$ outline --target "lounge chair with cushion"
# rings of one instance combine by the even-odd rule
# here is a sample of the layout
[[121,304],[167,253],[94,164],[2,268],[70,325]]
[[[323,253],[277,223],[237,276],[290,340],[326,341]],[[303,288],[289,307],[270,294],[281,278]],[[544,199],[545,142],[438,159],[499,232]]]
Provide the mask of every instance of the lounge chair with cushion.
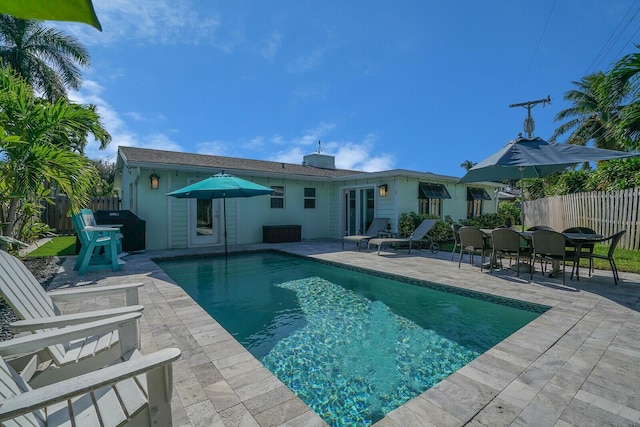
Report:
[[144,356],[136,349],[131,349],[119,360],[106,367],[97,366],[88,373],[71,372],[54,383],[35,389],[3,358],[14,354],[26,352],[36,353],[43,348],[59,345],[60,341],[68,341],[87,334],[91,330],[107,330],[113,326],[104,326],[109,322],[127,323],[130,317],[139,317],[141,313],[133,313],[116,318],[42,332],[6,341],[0,343],[0,385],[0,425],[30,425],[34,426],[59,425],[95,426],[152,425],[171,425],[172,363],[180,357],[180,349],[169,348]]
[[[138,289],[143,283],[108,286],[98,286],[79,289],[45,292],[39,282],[20,260],[4,251],[0,251],[0,295],[9,305],[21,320],[10,325],[15,332],[35,331],[53,328],[60,328],[128,313],[137,313],[143,311],[143,306],[138,304]],[[65,366],[79,373],[84,369],[95,369],[96,363],[108,363],[121,355],[120,342],[121,338],[117,330],[112,330],[102,334],[92,333],[81,339],[47,348],[52,364],[33,380],[39,382],[49,382],[48,375],[55,375],[57,371],[62,371]],[[123,294],[127,306],[62,316],[54,301],[81,298],[94,298],[99,296]],[[134,345],[139,348],[139,337],[138,322],[133,322],[135,336]]]
[[389,218],[374,218],[366,231],[364,235],[355,235],[347,236],[343,237],[342,248],[344,251],[344,245],[346,241],[355,242],[359,251],[363,242],[363,241],[367,241],[370,239],[378,236],[380,232],[384,231],[385,228],[389,222]]
[[367,250],[369,251],[371,245],[374,245],[378,247],[378,255],[380,255],[380,250],[384,245],[408,243],[408,253],[410,253],[413,243],[422,241],[422,240],[427,239],[427,243],[433,253],[438,252],[438,246],[427,234],[438,221],[434,219],[425,219],[413,232],[408,238],[373,238],[369,240]]

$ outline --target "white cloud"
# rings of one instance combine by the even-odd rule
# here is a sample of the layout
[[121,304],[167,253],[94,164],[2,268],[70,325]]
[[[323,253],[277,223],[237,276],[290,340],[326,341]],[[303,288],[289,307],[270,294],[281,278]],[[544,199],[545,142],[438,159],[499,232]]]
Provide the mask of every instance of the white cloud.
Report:
[[269,37],[264,43],[260,50],[260,54],[268,60],[273,62],[280,48],[283,37],[279,32],[273,32]]
[[265,146],[263,137],[253,137],[249,142],[242,144],[242,148],[246,150],[256,150],[261,148]]
[[213,45],[225,50],[229,49],[229,43],[219,40],[215,35],[221,24],[219,17],[209,14],[209,17],[201,11],[196,11],[191,3],[187,1],[149,0],[95,0],[94,4],[98,18],[102,25],[103,31],[99,32],[92,28],[85,25],[62,23],[56,25],[81,40],[85,45],[108,44],[122,41],[149,44],[194,44],[205,43]]
[[319,125],[311,129],[305,130],[302,136],[294,139],[294,143],[302,145],[311,145],[316,144],[323,139],[322,138],[337,126],[333,123],[321,122]]
[[315,69],[319,67],[322,63],[324,59],[326,52],[326,48],[319,48],[306,55],[301,56],[296,59],[287,65],[287,71],[294,73],[300,73]]
[[231,151],[235,145],[230,142],[219,140],[213,140],[215,141],[210,141],[199,143],[197,147],[197,153],[200,154],[212,155],[223,156],[231,156]]
[[[165,134],[158,132],[148,135],[141,136],[130,130],[120,114],[102,97],[103,87],[95,81],[85,80],[81,89],[70,93],[69,98],[72,102],[96,105],[104,127],[112,137],[111,143],[103,150],[99,150],[99,143],[90,138],[84,153],[91,159],[108,159],[114,162],[118,146],[133,146],[174,151],[182,151],[181,146]],[[135,112],[129,112],[126,116],[132,116],[144,121],[152,121]]]
[[[379,152],[373,155],[377,151],[376,144],[376,136],[372,134],[367,134],[362,142],[344,141],[322,141],[322,154],[335,156],[336,167],[340,169],[347,169],[371,172],[394,169],[395,157],[388,153]],[[304,156],[310,154],[316,150],[308,150],[309,141],[317,142],[319,135],[324,135],[335,128],[335,124],[322,123],[315,128],[307,131],[302,137],[292,139],[288,148],[281,150],[269,159],[274,161],[301,164]]]

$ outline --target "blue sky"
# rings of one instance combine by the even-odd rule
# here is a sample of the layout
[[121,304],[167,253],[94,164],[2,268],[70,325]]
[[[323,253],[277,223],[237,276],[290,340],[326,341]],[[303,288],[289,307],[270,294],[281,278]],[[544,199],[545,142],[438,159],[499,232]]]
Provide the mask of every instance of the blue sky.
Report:
[[118,145],[124,145],[256,159],[301,163],[303,155],[315,152],[321,139],[323,153],[336,156],[337,167],[367,171],[403,169],[457,176],[465,174],[460,164],[466,160],[480,162],[522,131],[526,108],[508,108],[510,104],[552,97],[550,105],[534,107],[535,135],[548,139],[559,124],[552,121],[557,113],[567,106],[562,95],[573,87],[572,83],[595,71],[606,71],[615,60],[635,50],[634,44],[640,42],[639,0],[439,1],[363,2],[325,1],[321,2],[277,1],[272,2],[179,0],[93,0],[104,32],[82,24],[64,23],[55,26],[78,37],[89,49],[93,65],[84,71],[83,89],[69,96],[77,102],[96,104],[113,139],[108,149],[99,152],[94,142],[86,148],[90,158],[114,160]]

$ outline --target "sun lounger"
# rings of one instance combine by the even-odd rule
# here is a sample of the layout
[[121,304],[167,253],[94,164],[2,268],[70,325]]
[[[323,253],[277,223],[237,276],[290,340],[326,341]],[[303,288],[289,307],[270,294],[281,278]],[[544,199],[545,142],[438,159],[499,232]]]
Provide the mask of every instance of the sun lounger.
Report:
[[417,242],[427,238],[429,246],[434,253],[438,251],[438,247],[427,234],[436,223],[438,221],[434,219],[425,219],[414,231],[408,238],[375,238],[369,239],[367,250],[369,250],[372,244],[378,247],[378,255],[380,255],[381,248],[385,245],[404,243],[409,243],[409,254],[411,250],[413,242]]
[[343,237],[342,249],[344,250],[344,243],[347,241],[351,242],[355,242],[359,251],[361,246],[362,242],[378,236],[380,232],[384,230],[390,220],[387,218],[374,218],[364,235],[355,235],[347,236]]

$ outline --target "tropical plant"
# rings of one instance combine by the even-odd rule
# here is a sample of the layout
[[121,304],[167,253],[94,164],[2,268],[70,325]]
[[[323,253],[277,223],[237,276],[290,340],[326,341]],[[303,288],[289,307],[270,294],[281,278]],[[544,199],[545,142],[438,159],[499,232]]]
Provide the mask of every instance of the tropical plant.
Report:
[[100,30],[102,29],[94,10],[91,0],[67,0],[64,2],[57,2],[53,3],[47,2],[42,2],[34,3],[19,1],[9,1],[0,3],[0,13],[7,13],[20,18],[27,19],[41,19],[82,22],[91,25]]
[[[625,97],[628,103],[621,108],[619,112],[619,121],[614,130],[614,134],[620,141],[623,146],[631,150],[636,150],[640,149],[640,53],[633,53],[625,56],[615,64],[612,69],[608,74],[608,85],[611,89],[611,93],[613,97],[621,93],[628,96]],[[640,49],[640,44],[635,46]]]
[[398,233],[400,237],[409,237],[413,232],[424,219],[437,219],[437,222],[427,234],[433,238],[433,240],[437,242],[449,240],[453,238],[453,233],[451,227],[453,221],[450,216],[446,216],[444,221],[439,218],[439,216],[430,214],[418,214],[414,212],[400,214],[398,225]]
[[20,19],[9,15],[0,15],[0,58],[4,66],[10,66],[21,76],[37,91],[42,93],[47,100],[54,102],[61,98],[66,98],[68,89],[79,89],[82,83],[82,76],[78,66],[87,67],[90,62],[90,57],[86,48],[77,40],[73,37],[55,29],[44,27],[41,21]]
[[110,162],[106,160],[93,160],[94,164],[99,173],[100,181],[94,189],[91,195],[94,196],[114,196],[116,193],[114,189],[115,176],[116,172],[116,166],[114,162]]
[[[0,221],[8,224],[1,230],[4,235],[13,236],[22,232],[14,229],[18,223],[20,209],[32,202],[40,201],[45,194],[43,188],[54,188],[69,197],[71,209],[75,211],[88,203],[91,189],[99,179],[97,171],[91,160],[82,155],[71,150],[70,142],[91,133],[96,137],[106,138],[108,134],[101,125],[99,116],[94,109],[72,104],[62,99],[53,104],[34,96],[32,88],[25,80],[14,74],[10,68],[0,69],[0,127],[0,149]],[[28,220],[21,223],[28,224]]]
[[469,160],[465,160],[460,166],[466,170],[468,171],[476,165],[477,164]]
[[569,133],[567,142],[571,144],[584,145],[593,140],[594,146],[599,148],[623,150],[624,148],[615,136],[614,131],[620,109],[620,101],[628,91],[628,86],[619,87],[614,96],[610,89],[606,74],[599,72],[583,78],[580,82],[572,82],[578,88],[565,92],[564,99],[571,102],[571,106],[559,112],[555,117],[554,122],[569,120],[556,129],[550,140],[554,141],[561,135]]

